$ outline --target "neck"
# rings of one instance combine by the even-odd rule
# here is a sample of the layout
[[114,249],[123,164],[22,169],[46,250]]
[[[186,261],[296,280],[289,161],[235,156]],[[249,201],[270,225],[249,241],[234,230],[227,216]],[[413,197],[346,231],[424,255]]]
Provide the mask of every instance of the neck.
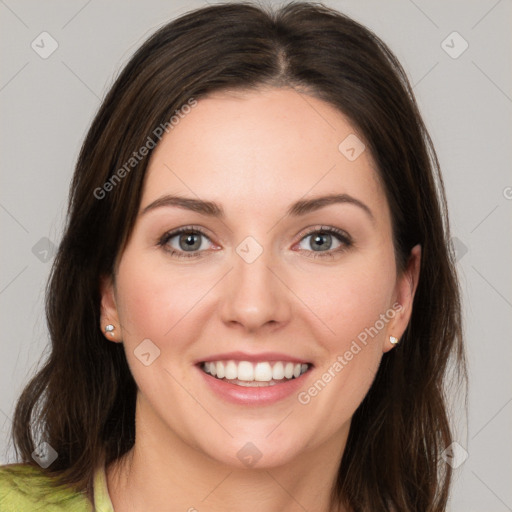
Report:
[[120,459],[113,462],[106,470],[109,493],[116,512],[134,512],[150,510],[169,512],[179,510],[190,512],[224,512],[239,511],[242,503],[244,512],[292,512],[304,510],[311,512],[338,512],[344,509],[330,506],[330,497],[349,430],[338,433],[327,442],[309,451],[304,451],[292,460],[280,466],[265,468],[241,468],[224,464],[210,457],[199,449],[184,441],[166,426],[152,418],[147,405],[141,407],[138,399],[136,417],[137,432],[134,447]]

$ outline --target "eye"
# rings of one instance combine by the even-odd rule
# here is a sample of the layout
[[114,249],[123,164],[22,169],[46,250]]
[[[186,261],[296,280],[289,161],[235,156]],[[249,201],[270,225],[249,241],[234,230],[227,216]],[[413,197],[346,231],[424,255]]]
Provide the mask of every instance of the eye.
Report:
[[344,251],[352,245],[352,241],[349,235],[343,231],[333,227],[322,227],[311,231],[303,237],[299,243],[299,248],[306,252],[313,253],[313,257],[333,257],[333,253],[338,253]]
[[212,244],[209,238],[199,229],[191,227],[184,227],[164,234],[158,243],[162,247],[173,256],[180,257],[197,257],[201,255],[200,253],[208,249]]
[[[191,226],[186,226],[164,234],[158,242],[161,247],[173,257],[182,258],[189,258],[200,257],[211,247],[212,243],[208,236],[201,229]],[[334,253],[340,253],[352,246],[352,239],[347,233],[337,228],[323,226],[307,233],[302,238],[298,245],[300,250],[310,254],[311,257],[334,257]]]

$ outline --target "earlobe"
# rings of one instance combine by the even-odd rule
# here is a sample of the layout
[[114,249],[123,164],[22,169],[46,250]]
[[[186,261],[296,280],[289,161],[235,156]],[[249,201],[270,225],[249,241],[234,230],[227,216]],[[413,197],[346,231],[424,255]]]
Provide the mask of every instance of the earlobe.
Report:
[[107,334],[112,337],[116,336],[115,335],[114,333],[115,327],[115,326],[111,324],[107,324],[105,327],[105,334]]
[[121,340],[120,326],[115,297],[114,286],[112,277],[108,276],[102,276],[100,279],[100,292],[101,300],[100,329],[106,338],[111,341],[120,342]]
[[411,251],[406,267],[402,273],[397,279],[396,292],[395,294],[396,300],[395,304],[400,304],[400,308],[397,310],[392,322],[388,323],[387,336],[387,340],[390,342],[385,344],[383,351],[386,352],[398,344],[406,329],[412,314],[412,307],[420,276],[421,256],[421,247],[418,243]]

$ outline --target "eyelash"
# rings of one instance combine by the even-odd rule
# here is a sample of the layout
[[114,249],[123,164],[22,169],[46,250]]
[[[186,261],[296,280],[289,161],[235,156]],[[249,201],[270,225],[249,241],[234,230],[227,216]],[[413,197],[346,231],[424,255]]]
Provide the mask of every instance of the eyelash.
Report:
[[[334,235],[343,245],[336,249],[325,251],[310,251],[301,249],[299,252],[307,252],[313,258],[334,258],[336,254],[343,252],[350,248],[354,244],[351,238],[346,232],[334,227],[322,226],[319,228],[315,228],[302,234],[298,244],[306,237],[316,233],[320,233]],[[159,240],[157,245],[161,247],[173,257],[182,258],[196,258],[201,257],[201,251],[193,252],[178,251],[167,247],[169,240],[182,233],[186,233],[199,234],[209,239],[208,235],[197,226],[185,226],[169,232],[165,233]]]

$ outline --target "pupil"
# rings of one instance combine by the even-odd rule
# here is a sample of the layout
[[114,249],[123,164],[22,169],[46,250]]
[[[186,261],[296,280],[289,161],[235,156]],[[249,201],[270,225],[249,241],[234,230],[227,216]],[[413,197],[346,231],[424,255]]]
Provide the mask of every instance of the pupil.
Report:
[[317,245],[317,248],[324,249],[328,249],[330,245],[331,239],[331,235],[324,233],[320,234],[317,234],[313,239],[313,245]]
[[199,236],[197,234],[189,233],[187,234],[183,234],[180,238],[180,248],[186,251],[189,251],[194,249],[198,249],[200,246]]

